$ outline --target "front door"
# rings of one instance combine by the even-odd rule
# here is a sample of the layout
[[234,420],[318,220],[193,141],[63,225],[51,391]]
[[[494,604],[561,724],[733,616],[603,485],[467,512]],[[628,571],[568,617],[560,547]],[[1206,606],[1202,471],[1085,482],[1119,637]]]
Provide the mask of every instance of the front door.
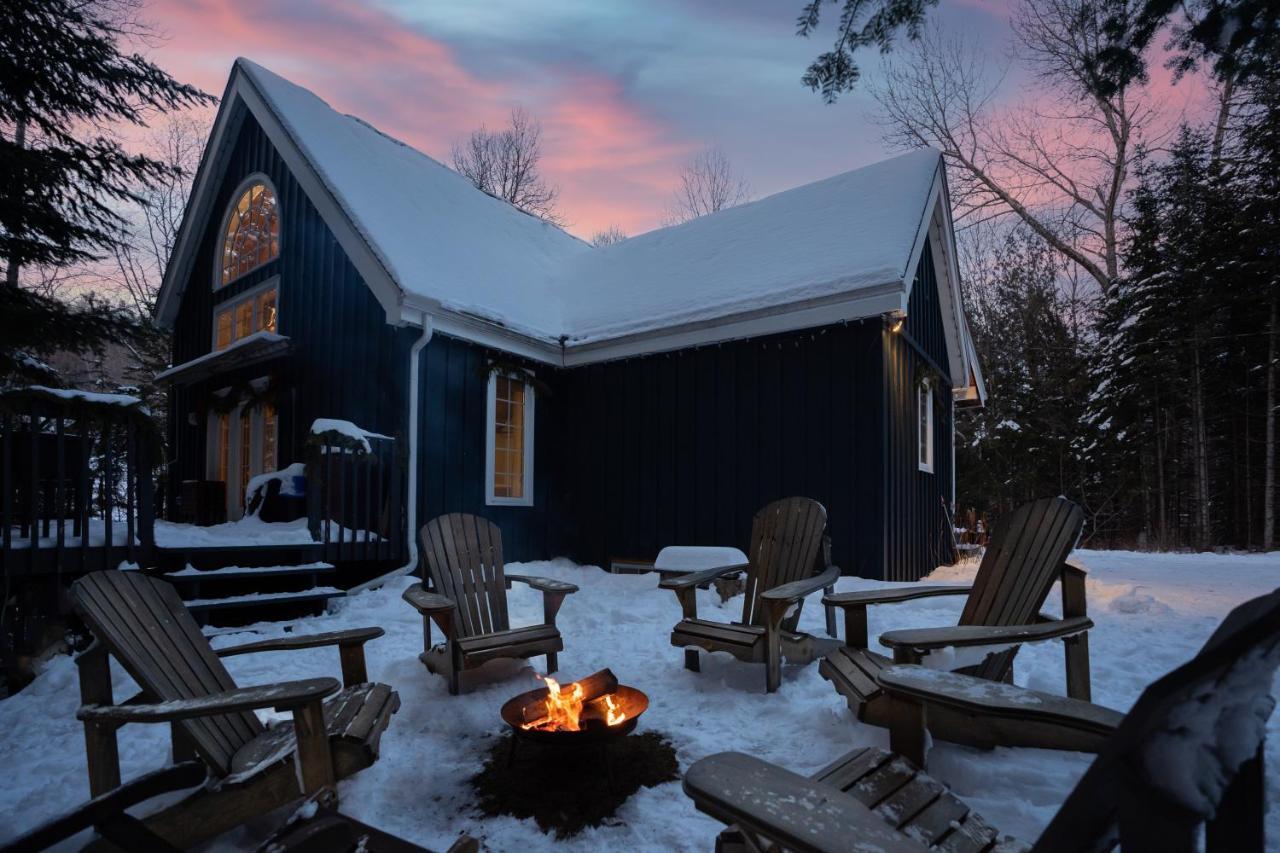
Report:
[[277,470],[277,418],[274,404],[269,402],[243,403],[226,412],[214,412],[210,414],[209,433],[208,478],[226,483],[227,520],[235,520],[243,517],[247,487],[250,480],[259,474]]

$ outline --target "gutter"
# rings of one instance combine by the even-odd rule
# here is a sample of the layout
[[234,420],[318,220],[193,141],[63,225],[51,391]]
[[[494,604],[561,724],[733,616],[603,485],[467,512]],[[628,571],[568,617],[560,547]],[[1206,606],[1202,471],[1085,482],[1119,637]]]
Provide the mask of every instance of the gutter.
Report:
[[421,334],[410,349],[408,393],[408,434],[409,448],[406,517],[407,521],[406,542],[408,557],[406,564],[383,575],[347,590],[348,596],[380,587],[394,578],[410,574],[417,568],[419,558],[416,531],[418,484],[417,472],[419,451],[419,409],[418,400],[420,365],[420,354],[433,337],[434,331],[433,316],[425,311],[420,311]]

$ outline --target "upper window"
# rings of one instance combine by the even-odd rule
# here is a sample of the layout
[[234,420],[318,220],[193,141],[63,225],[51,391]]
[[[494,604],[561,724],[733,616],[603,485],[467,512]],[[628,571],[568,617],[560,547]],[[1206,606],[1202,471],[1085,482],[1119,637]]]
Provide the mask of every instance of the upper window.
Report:
[[254,288],[249,292],[216,306],[214,316],[214,351],[224,350],[234,342],[258,331],[276,332],[278,328],[278,299],[277,278],[272,277],[266,285]]
[[488,388],[486,451],[486,502],[491,505],[533,505],[533,491],[534,388],[524,378],[495,372],[490,374]]
[[934,421],[930,382],[921,382],[917,389],[918,429],[918,461],[920,470],[930,472],[934,470]]
[[279,217],[277,199],[274,190],[262,180],[255,180],[249,184],[237,198],[228,213],[222,240],[218,275],[215,287],[224,286],[279,256]]

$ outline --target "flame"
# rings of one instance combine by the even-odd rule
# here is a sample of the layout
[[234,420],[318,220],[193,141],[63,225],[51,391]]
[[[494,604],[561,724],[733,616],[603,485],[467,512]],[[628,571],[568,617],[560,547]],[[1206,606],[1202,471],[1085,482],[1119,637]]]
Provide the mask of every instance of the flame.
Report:
[[[544,705],[544,717],[520,724],[523,730],[535,729],[549,731],[582,731],[581,722],[584,710],[584,690],[577,681],[563,688],[554,678],[539,676],[549,689]],[[603,703],[606,726],[617,726],[627,719],[627,715],[621,708],[613,693],[594,699],[590,704],[597,707],[595,719],[599,719],[597,703]]]
[[619,710],[612,694],[609,694],[603,697],[607,709],[606,714],[606,722],[608,726],[614,726],[619,724],[627,719],[627,714]]

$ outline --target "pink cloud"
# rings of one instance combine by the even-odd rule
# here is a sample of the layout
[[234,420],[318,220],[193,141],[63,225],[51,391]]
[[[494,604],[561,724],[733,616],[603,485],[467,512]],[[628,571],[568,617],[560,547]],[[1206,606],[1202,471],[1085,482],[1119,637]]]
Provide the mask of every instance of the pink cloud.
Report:
[[244,4],[231,0],[156,0],[147,10],[169,37],[153,58],[178,78],[219,94],[235,57],[243,54],[317,93],[336,109],[355,114],[439,159],[447,159],[451,142],[483,123],[491,127],[502,125],[511,106],[524,102],[544,125],[545,173],[562,188],[561,207],[576,234],[586,235],[613,223],[633,234],[657,224],[680,162],[690,148],[669,125],[626,98],[621,86],[610,78],[576,69],[550,68],[527,80],[484,79],[465,67],[450,46],[415,29],[384,10],[340,0],[281,0]]

